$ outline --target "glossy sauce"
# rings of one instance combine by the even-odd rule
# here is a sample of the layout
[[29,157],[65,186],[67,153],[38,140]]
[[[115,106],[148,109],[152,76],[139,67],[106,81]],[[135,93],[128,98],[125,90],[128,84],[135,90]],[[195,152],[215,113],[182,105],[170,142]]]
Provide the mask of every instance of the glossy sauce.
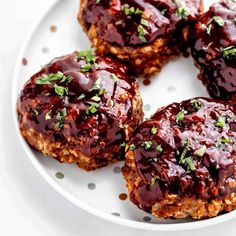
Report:
[[[198,24],[196,26],[196,32],[193,38],[192,54],[196,63],[200,70],[200,75],[199,77],[207,87],[208,91],[213,98],[218,98],[226,100],[235,100],[236,86],[236,57],[226,58],[222,56],[222,49],[231,46],[236,46],[236,20],[234,23],[234,18],[236,18],[236,4],[231,0],[226,0],[212,5],[208,11],[200,17]],[[225,24],[221,27],[216,21],[212,21],[212,17],[221,17]],[[209,24],[212,29],[208,33],[204,26]],[[207,24],[211,21],[213,23]]]
[[[179,35],[186,24],[186,22],[190,23],[195,21],[199,11],[202,1],[200,0],[185,0],[183,6],[181,1],[163,0],[156,1],[152,0],[102,0],[98,3],[94,0],[87,0],[84,8],[82,14],[83,21],[85,22],[88,31],[92,24],[97,26],[99,36],[107,42],[121,46],[136,46],[145,43],[149,43],[160,37],[161,37],[173,34],[172,41],[178,40]],[[141,24],[146,31],[145,36],[144,35],[146,41],[141,40],[139,36],[138,27],[141,23],[141,19],[147,20],[147,25]],[[141,11],[141,13],[135,13],[125,14],[124,7],[127,3],[130,9],[132,6],[135,10]],[[176,13],[182,5],[188,13],[186,19]]]
[[[100,57],[96,59],[96,63],[92,66],[92,70],[88,72],[82,72],[80,67],[87,63],[84,58],[77,59],[77,52],[60,58],[55,59],[50,63],[42,68],[42,70],[31,78],[26,84],[21,94],[18,102],[19,122],[24,125],[24,129],[32,128],[36,131],[45,135],[53,142],[59,141],[62,143],[70,142],[84,154],[90,157],[100,155],[108,149],[112,151],[117,144],[120,149],[120,144],[125,141],[125,131],[119,124],[127,122],[133,111],[132,104],[132,98],[135,93],[135,80],[127,76],[127,71],[126,67],[108,57]],[[62,72],[65,76],[71,76],[72,82],[65,82],[53,81],[45,85],[40,85],[35,83],[37,78],[41,76],[46,77],[52,73],[57,73],[58,71]],[[89,102],[93,102],[92,97],[96,96],[102,90],[103,94],[99,95],[101,100],[97,102],[100,106],[96,112],[92,114],[87,114],[86,111],[90,105]],[[54,84],[68,88],[68,94],[61,96],[55,93]],[[61,127],[56,127],[57,119],[57,114],[66,108],[66,114],[63,118],[63,123]],[[120,79],[116,81],[110,78],[113,73]],[[97,80],[101,89],[94,89]],[[50,116],[50,119],[45,119],[47,112]],[[80,98],[81,93],[86,97]]]
[[[195,196],[209,201],[212,197],[222,197],[230,194],[236,188],[230,189],[228,184],[236,178],[235,147],[236,139],[235,110],[234,106],[218,103],[210,99],[205,99],[199,98],[196,99],[201,106],[199,110],[195,108],[189,100],[179,104],[175,102],[153,115],[151,119],[142,123],[136,131],[131,141],[135,145],[136,149],[134,150],[136,166],[142,181],[138,188],[138,192],[142,208],[149,212],[154,202],[162,200],[166,193],[174,194]],[[185,158],[191,157],[195,170],[189,170],[187,165],[180,162],[181,154],[186,151]],[[177,124],[176,117],[181,110],[185,111],[184,119]],[[225,117],[225,123],[223,127],[215,125],[220,116]],[[200,149],[204,144],[206,148],[202,156],[198,156],[195,151]],[[152,142],[152,147],[146,150],[145,142]],[[230,139],[229,143],[223,144],[218,141],[222,139]],[[156,133],[151,131],[154,126],[156,129]],[[155,148],[159,145],[161,145],[162,150]],[[189,143],[186,150],[186,142]]]

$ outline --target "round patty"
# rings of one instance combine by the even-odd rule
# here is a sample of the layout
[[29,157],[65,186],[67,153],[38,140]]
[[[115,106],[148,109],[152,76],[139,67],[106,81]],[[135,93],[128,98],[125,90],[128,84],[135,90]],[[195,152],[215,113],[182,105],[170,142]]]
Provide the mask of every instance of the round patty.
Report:
[[108,57],[96,57],[89,51],[83,52],[75,52],[69,55],[57,58],[45,66],[26,83],[20,95],[17,106],[19,118],[20,131],[23,136],[31,146],[40,151],[46,156],[50,156],[61,162],[75,163],[80,167],[88,171],[104,166],[110,163],[124,159],[125,143],[133,130],[143,118],[142,105],[141,98],[139,94],[137,81],[133,78],[127,75],[127,68],[118,62]]
[[195,61],[196,66],[200,69],[200,73],[199,77],[206,86],[211,97],[236,102],[236,2],[232,0],[225,0],[211,6],[207,12],[201,16],[196,26],[195,34],[193,36],[192,54]]
[[204,98],[195,98],[195,99],[184,101],[180,103],[174,103],[158,111],[148,120],[142,123],[135,131],[127,148],[126,161],[122,171],[126,180],[131,201],[141,209],[158,217],[171,218],[182,218],[191,217],[195,219],[201,219],[215,216],[224,211],[231,211],[236,208],[236,184],[235,180],[236,176],[236,158],[235,154],[236,130],[236,123],[235,106]]
[[197,18],[203,9],[202,0],[186,0],[182,1],[176,0],[136,0],[132,1],[128,0],[99,0],[81,0],[80,10],[78,18],[96,50],[99,55],[111,55],[129,64],[133,74],[144,76],[150,76],[154,73],[159,71],[165,62],[170,58],[177,55],[188,47],[188,43],[191,26],[195,23]]

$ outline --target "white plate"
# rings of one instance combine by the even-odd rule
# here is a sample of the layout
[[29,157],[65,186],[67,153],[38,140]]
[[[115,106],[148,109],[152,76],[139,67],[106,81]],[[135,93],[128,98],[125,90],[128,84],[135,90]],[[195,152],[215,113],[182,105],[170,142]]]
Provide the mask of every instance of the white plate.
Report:
[[[158,219],[138,209],[128,199],[124,200],[119,200],[119,195],[123,193],[127,194],[127,190],[125,186],[125,182],[119,172],[122,163],[115,164],[90,173],[87,173],[73,165],[65,164],[61,164],[50,158],[45,158],[40,154],[32,150],[19,135],[17,117],[15,110],[16,102],[20,91],[24,83],[31,75],[40,70],[40,66],[45,64],[55,57],[70,53],[76,50],[82,50],[90,48],[90,43],[76,19],[79,4],[77,0],[57,1],[46,14],[42,18],[30,35],[23,48],[18,60],[13,79],[12,98],[12,104],[14,119],[19,137],[23,147],[36,168],[48,182],[54,188],[67,199],[72,202],[77,206],[95,215],[115,223],[140,229],[169,231],[191,229],[203,227],[226,221],[236,216],[236,211],[219,216],[215,218],[201,221],[181,220],[170,220]],[[191,58],[179,58],[168,63],[157,77],[153,78],[150,86],[142,86],[142,79],[140,81],[145,113],[147,117],[154,112],[157,108],[175,101],[179,101],[197,96],[208,96],[200,81],[196,79],[197,75],[197,71],[194,66]],[[64,173],[64,178],[59,180],[56,176],[57,172]],[[215,0],[205,0],[207,7]],[[115,216],[111,214],[120,215]]]

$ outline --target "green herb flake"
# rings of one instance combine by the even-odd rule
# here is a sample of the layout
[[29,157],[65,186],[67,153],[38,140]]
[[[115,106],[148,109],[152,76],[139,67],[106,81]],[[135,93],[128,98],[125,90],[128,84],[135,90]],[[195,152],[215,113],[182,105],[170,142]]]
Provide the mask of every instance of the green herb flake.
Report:
[[98,102],[102,99],[97,95],[96,95],[91,98],[91,99],[96,102]]
[[92,88],[92,90],[100,90],[101,88],[101,78],[98,78],[95,82]]
[[136,146],[133,144],[132,143],[129,147],[129,150],[132,151],[136,149]]
[[235,18],[231,20],[234,22],[232,23],[236,24],[236,18]]
[[66,82],[70,83],[73,79],[73,78],[69,76],[66,76],[61,72],[60,71],[56,73],[50,73],[48,76],[44,77],[40,77],[36,78],[36,79],[35,83],[39,85],[44,85],[49,84],[53,81],[57,81],[60,80],[60,82]]
[[55,126],[56,128],[60,128],[63,127],[65,117],[67,116],[67,112],[66,108],[63,108],[63,109],[58,112],[57,111],[56,117],[56,121]]
[[155,135],[157,132],[157,128],[156,127],[152,127],[151,130],[151,134]]
[[38,110],[34,109],[32,109],[32,113],[33,111],[36,116],[40,114],[39,113]]
[[119,147],[125,147],[126,146],[126,142],[125,141],[119,145],[121,146]]
[[45,115],[45,120],[50,120],[51,118],[51,114],[52,110],[49,110]]
[[68,94],[68,88],[62,86],[58,86],[56,83],[54,86],[54,89],[55,93],[59,95],[60,96],[65,96],[63,95]]
[[176,16],[181,17],[184,19],[188,19],[187,18],[189,15],[188,11],[183,7],[185,6],[181,6],[177,8],[175,14]]
[[121,20],[117,21],[114,23],[117,25],[122,25],[123,23],[123,21]]
[[206,146],[204,145],[203,145],[193,153],[195,156],[201,157],[205,154],[206,150]]
[[233,141],[229,138],[219,138],[217,141],[217,142],[219,145],[224,144],[225,145]]
[[140,22],[142,26],[143,25],[148,27],[149,25],[149,21],[145,19],[142,18]]
[[139,35],[146,35],[147,33],[147,32],[144,27],[140,24],[139,23],[137,30],[139,33]]
[[153,145],[152,141],[144,141],[143,143],[145,151],[146,150],[152,149],[151,148]]
[[150,186],[152,186],[156,184],[157,182],[158,177],[157,179],[157,177],[153,177],[151,180]]
[[88,107],[87,106],[86,113],[88,115],[93,114],[97,112],[97,111],[100,106],[98,103],[94,102],[87,102],[91,105]]
[[226,121],[225,117],[219,116],[217,121],[215,122],[215,126],[220,127],[224,127],[225,125],[225,119]]
[[111,73],[110,76],[111,79],[116,82],[120,80],[119,79],[114,73]]
[[156,148],[156,150],[160,152],[160,154],[163,150],[162,145],[157,145]]
[[136,8],[132,6],[131,8],[129,5],[130,4],[123,4],[121,8],[126,16],[131,15],[135,14],[133,15],[143,14],[143,11],[138,8],[134,9]]
[[86,95],[83,93],[78,97],[78,100],[83,100],[81,99],[85,98]]
[[190,101],[191,104],[194,109],[199,110],[202,106],[200,102],[195,99],[194,99]]
[[218,16],[214,16],[213,19],[213,21],[219,25],[219,26],[223,27],[225,23],[225,22],[222,17]]
[[84,72],[88,72],[92,70],[92,65],[90,64],[85,64],[81,66],[81,71]]
[[96,0],[96,4],[99,4],[101,1],[102,0]]
[[88,51],[81,51],[77,53],[77,55],[78,59],[85,58],[87,63],[90,64],[90,63],[93,64],[96,62],[96,58],[92,52],[91,50],[86,50]]
[[186,111],[182,109],[176,116],[175,119],[177,124],[181,123],[184,119],[185,117]]
[[139,35],[139,37],[140,41],[145,43],[146,41],[147,43],[147,39],[142,35]]
[[230,59],[236,56],[236,46],[230,46],[225,48],[224,48],[221,50],[222,54],[223,57],[229,59]]

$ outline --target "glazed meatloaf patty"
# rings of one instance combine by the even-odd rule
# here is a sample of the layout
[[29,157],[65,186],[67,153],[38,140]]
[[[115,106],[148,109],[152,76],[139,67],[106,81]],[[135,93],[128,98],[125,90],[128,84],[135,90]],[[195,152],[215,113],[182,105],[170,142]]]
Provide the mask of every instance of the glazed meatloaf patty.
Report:
[[160,70],[164,63],[170,58],[177,55],[185,50],[189,45],[188,41],[191,27],[196,21],[203,8],[202,0],[131,0],[99,0],[81,0],[80,11],[78,17],[80,22],[95,48],[98,55],[111,55],[123,61],[130,66],[132,73],[138,75],[147,77]]
[[79,167],[89,171],[106,165],[110,163],[124,159],[125,143],[133,130],[139,123],[142,119],[143,115],[141,98],[139,94],[137,81],[133,78],[127,76],[127,68],[118,62],[108,57],[96,57],[89,51],[83,52],[75,52],[69,55],[57,58],[45,66],[26,83],[21,93],[18,101],[17,108],[19,118],[20,132],[30,145],[47,156],[51,156],[61,162],[76,163]]
[[236,208],[236,185],[235,181],[236,175],[236,158],[235,153],[236,131],[236,125],[235,106],[216,101],[212,99],[200,98],[197,98],[179,103],[174,103],[158,111],[148,120],[144,122],[137,128],[132,137],[128,147],[125,164],[122,171],[126,180],[131,201],[141,209],[158,217],[171,218],[184,218],[191,217],[195,219],[199,219],[213,217],[224,211],[231,211]]
[[206,86],[211,97],[236,102],[236,2],[232,0],[225,0],[211,6],[207,12],[201,16],[196,26],[196,30],[193,36],[192,54],[195,61],[196,66],[200,69],[200,73],[199,77]]

